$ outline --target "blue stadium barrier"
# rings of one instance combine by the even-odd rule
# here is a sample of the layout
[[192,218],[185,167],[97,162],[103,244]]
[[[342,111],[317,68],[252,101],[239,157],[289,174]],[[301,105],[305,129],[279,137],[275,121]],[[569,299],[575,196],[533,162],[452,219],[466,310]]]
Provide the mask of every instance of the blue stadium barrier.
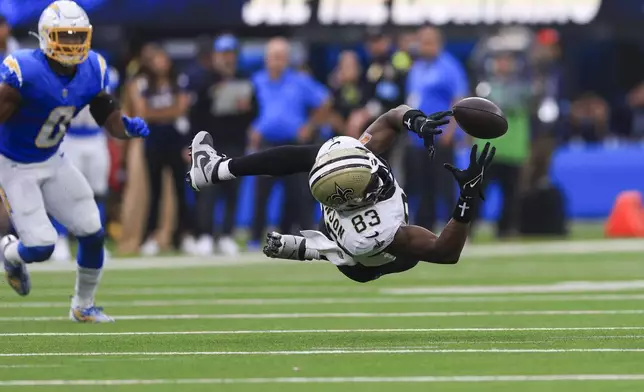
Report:
[[[590,146],[561,148],[554,154],[551,169],[551,178],[564,192],[567,203],[569,217],[576,219],[594,219],[605,218],[609,213],[616,197],[621,192],[627,190],[637,190],[644,193],[644,145],[629,145],[616,147]],[[244,178],[241,185],[239,206],[237,213],[237,222],[240,227],[248,227],[252,223],[254,198],[254,178]],[[499,212],[503,197],[495,185],[491,184],[486,193],[483,214],[483,219],[495,219]],[[282,208],[282,187],[278,184],[274,188],[268,201],[267,222],[272,225],[278,224]],[[460,168],[466,166],[470,150],[462,150],[457,153],[457,163]],[[215,214],[215,222],[220,223],[223,206],[219,204]],[[442,205],[440,216],[446,218],[452,206]],[[411,199],[409,204],[412,209],[421,201]],[[312,212],[319,219],[319,211],[316,207]]]
[[636,190],[644,193],[644,145],[635,144],[626,146],[607,147],[599,146],[569,147],[558,150],[553,159],[551,170],[552,180],[561,187],[567,199],[568,209],[568,215],[575,218],[604,218],[609,214],[616,197],[620,192],[628,190]]

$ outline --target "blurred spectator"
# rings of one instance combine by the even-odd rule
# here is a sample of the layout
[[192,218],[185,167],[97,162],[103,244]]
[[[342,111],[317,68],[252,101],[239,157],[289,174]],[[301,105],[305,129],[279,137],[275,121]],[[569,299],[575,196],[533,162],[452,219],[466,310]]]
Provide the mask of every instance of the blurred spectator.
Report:
[[362,71],[357,54],[352,51],[345,51],[340,54],[337,66],[330,78],[330,87],[333,98],[333,114],[328,118],[332,126],[334,135],[345,135],[358,138],[363,130],[364,123],[368,118],[368,114],[364,108],[366,102],[365,87],[362,80]]
[[640,139],[644,138],[644,81],[630,91],[627,96],[627,104],[632,113],[632,122],[630,132],[630,136],[636,139]]
[[405,72],[398,69],[392,64],[392,45],[391,38],[378,28],[374,28],[367,31],[367,44],[366,46],[369,57],[369,63],[366,70],[366,85],[368,101],[366,107],[372,120],[376,118],[385,112],[405,102]]
[[126,77],[130,79],[143,74],[143,72],[147,67],[149,70],[149,65],[153,56],[155,52],[158,48],[158,45],[154,43],[145,43],[141,48],[139,54],[132,59],[127,65],[126,70]]
[[213,53],[213,39],[208,36],[199,36],[196,40],[197,49],[196,58],[190,62],[184,70],[184,72],[188,77],[191,86],[200,86],[205,84],[212,70],[213,66],[212,51]]
[[399,34],[397,42],[397,50],[392,57],[392,63],[395,68],[400,71],[406,72],[410,69],[417,54],[417,31],[409,31]]
[[[425,27],[419,30],[418,37],[419,41],[418,58],[411,67],[407,79],[408,104],[428,114],[440,111],[449,110],[454,102],[466,96],[468,91],[468,82],[462,65],[451,55],[443,51],[443,36],[437,28]],[[422,140],[412,134],[406,157],[406,185],[409,192],[418,196],[421,201],[416,215],[415,224],[431,230],[437,219],[436,212],[440,197],[446,205],[451,205],[456,198],[452,175],[442,167],[442,163],[454,163],[454,155],[456,123],[452,121],[445,129],[442,135],[438,137],[434,162],[431,161]]]
[[498,183],[503,195],[503,200],[501,213],[497,222],[497,236],[501,238],[510,236],[516,229],[516,223],[514,218],[517,205],[517,192],[522,169],[530,154],[530,116],[532,112],[533,105],[532,86],[530,80],[524,77],[519,66],[516,53],[502,52],[495,54],[492,60],[491,73],[484,82],[478,85],[477,92],[494,102],[502,109],[507,118],[510,131],[500,138],[491,142],[497,149],[495,157],[486,177],[486,181]]
[[[250,150],[289,144],[308,144],[314,139],[314,132],[318,126],[326,121],[330,102],[326,88],[308,75],[289,68],[290,44],[283,38],[272,38],[266,46],[265,61],[266,69],[259,72],[253,77],[258,103],[258,117],[253,124],[249,142]],[[281,233],[292,233],[295,225],[303,228],[312,227],[312,200],[307,184],[305,173],[284,178],[284,205],[280,227]],[[255,216],[249,248],[257,249],[262,238],[266,220],[266,204],[274,182],[274,178],[258,177],[256,183]]]
[[578,98],[572,102],[569,121],[562,137],[564,143],[596,143],[604,141],[610,134],[610,110],[608,104],[603,98],[592,92],[588,92],[583,94]]
[[185,178],[186,163],[182,152],[189,142],[189,123],[185,116],[190,103],[189,95],[184,90],[187,86],[187,76],[177,74],[166,52],[158,46],[148,52],[150,66],[143,68],[142,73],[130,87],[130,95],[135,115],[145,118],[150,127],[150,135],[145,141],[145,157],[147,166],[150,196],[148,218],[141,253],[145,255],[153,255],[158,253],[160,249],[154,233],[159,223],[159,212],[163,170],[167,168],[171,170],[178,207],[179,222],[173,240],[175,246],[181,244],[182,251],[191,252],[194,245],[187,234],[190,226],[188,210],[185,198]]
[[530,65],[533,72],[534,90],[534,96],[539,98],[538,107],[533,118],[533,131],[535,137],[539,138],[546,137],[553,137],[554,130],[561,125],[564,114],[569,110],[573,78],[563,65],[561,60],[562,52],[559,34],[555,29],[541,29],[536,34],[530,57]]
[[6,18],[2,15],[0,15],[0,61],[13,52],[19,49],[19,45],[17,40],[11,36],[11,27],[8,22]]
[[[237,39],[231,35],[222,35],[216,39],[211,50],[212,66],[194,85],[191,79],[191,90],[196,93],[196,101],[191,111],[191,126],[194,131],[206,130],[212,135],[218,150],[230,156],[242,156],[247,143],[247,132],[255,115],[255,107],[253,85],[249,78],[238,71],[237,55],[238,45]],[[218,250],[225,255],[234,255],[238,253],[238,247],[232,236],[236,216],[239,182],[238,180],[224,182],[213,187],[208,187],[197,194],[196,213],[196,233],[198,237],[196,245],[196,252],[201,255],[213,254],[213,213],[216,201],[221,196],[225,201],[223,225],[218,242]]]

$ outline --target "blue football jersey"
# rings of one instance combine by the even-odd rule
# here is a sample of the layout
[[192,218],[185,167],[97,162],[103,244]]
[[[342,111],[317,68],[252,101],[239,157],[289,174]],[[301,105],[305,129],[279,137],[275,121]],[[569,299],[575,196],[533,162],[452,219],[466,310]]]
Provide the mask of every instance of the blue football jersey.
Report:
[[[94,136],[103,133],[103,128],[98,125],[90,112],[89,105],[86,106],[73,118],[67,131],[67,135],[78,137]],[[113,93],[117,89],[120,78],[117,70],[112,67],[108,67],[109,81],[109,85],[107,85],[105,90],[109,93]]]
[[0,153],[8,158],[21,163],[32,163],[45,161],[56,153],[73,117],[95,97],[109,85],[109,74],[106,62],[101,56],[91,50],[86,61],[78,65],[75,75],[71,77],[58,75],[50,68],[45,55],[41,50],[20,50],[7,57],[0,66],[0,80],[19,91],[22,99],[18,110],[5,123],[0,125]]

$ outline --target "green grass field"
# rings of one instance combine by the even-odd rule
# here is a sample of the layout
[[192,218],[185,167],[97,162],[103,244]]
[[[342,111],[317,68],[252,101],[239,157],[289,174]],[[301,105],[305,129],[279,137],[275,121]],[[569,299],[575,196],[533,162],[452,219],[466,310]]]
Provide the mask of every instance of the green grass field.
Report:
[[644,241],[564,242],[471,246],[457,266],[422,265],[409,272],[366,284],[352,283],[327,263],[272,262],[257,256],[243,256],[237,260],[173,258],[110,260],[97,302],[118,319],[115,324],[77,325],[66,320],[74,279],[73,266],[43,265],[33,269],[33,292],[27,299],[16,296],[5,284],[0,290],[0,389],[16,391],[77,391],[95,388],[122,391],[308,391],[585,391],[643,391],[644,381]]

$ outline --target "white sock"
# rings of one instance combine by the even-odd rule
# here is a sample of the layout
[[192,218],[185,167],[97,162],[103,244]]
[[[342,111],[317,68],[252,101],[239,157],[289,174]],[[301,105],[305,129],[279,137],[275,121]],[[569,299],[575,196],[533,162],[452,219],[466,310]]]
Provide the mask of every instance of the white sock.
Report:
[[217,175],[218,179],[223,181],[224,180],[231,180],[237,178],[230,172],[229,168],[229,164],[231,160],[232,159],[228,159],[222,162],[221,162],[218,168]]
[[6,246],[4,250],[4,255],[6,259],[10,262],[14,264],[23,263],[25,263],[25,260],[23,260],[18,251],[18,247],[19,243],[18,241],[13,241]]
[[72,307],[86,308],[92,306],[94,302],[94,297],[100,281],[102,273],[102,269],[94,269],[81,267],[79,266],[77,270],[77,275],[75,291],[75,295],[72,301]]
[[306,260],[318,260],[322,259],[320,257],[319,251],[314,249],[311,249],[307,247],[305,251],[305,256],[304,256]]

